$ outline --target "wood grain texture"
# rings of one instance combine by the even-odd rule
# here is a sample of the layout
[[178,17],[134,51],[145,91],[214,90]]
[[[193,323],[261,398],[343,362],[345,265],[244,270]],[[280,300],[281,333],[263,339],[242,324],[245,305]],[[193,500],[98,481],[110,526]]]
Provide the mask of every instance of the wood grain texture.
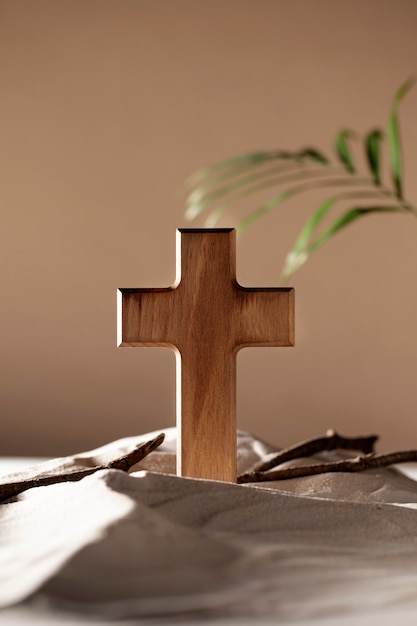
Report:
[[118,346],[165,346],[175,350],[177,357],[177,426],[178,430],[177,473],[182,476],[236,482],[236,353],[241,348],[251,346],[294,346],[294,290],[290,288],[244,288],[237,283],[235,263],[236,249],[234,229],[180,229],[177,233],[177,281],[172,287],[159,289],[120,289],[118,313]]

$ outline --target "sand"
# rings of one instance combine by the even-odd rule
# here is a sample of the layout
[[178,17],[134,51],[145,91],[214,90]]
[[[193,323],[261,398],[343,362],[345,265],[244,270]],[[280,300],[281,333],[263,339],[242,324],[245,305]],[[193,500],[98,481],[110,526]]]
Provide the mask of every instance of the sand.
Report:
[[[175,429],[168,429],[165,444],[127,474],[113,470],[102,470],[76,483],[66,483],[28,490],[13,503],[0,505],[0,623],[9,624],[142,624],[315,624],[331,625],[417,623],[417,482],[394,468],[355,474],[330,474],[271,483],[240,485],[175,477]],[[27,476],[91,466],[115,457],[158,433],[151,433],[114,442],[96,450],[52,461],[18,474]],[[245,433],[238,433],[238,464],[240,473],[275,448]]]

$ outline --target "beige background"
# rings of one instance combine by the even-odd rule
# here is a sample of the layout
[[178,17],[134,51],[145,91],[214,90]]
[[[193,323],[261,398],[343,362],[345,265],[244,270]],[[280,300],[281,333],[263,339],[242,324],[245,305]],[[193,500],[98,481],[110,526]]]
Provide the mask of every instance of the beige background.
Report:
[[[59,455],[95,446],[115,438],[174,425],[175,358],[167,349],[118,350],[115,346],[116,287],[165,286],[174,281],[175,227],[184,226],[184,179],[198,167],[223,157],[254,149],[297,148],[312,144],[330,153],[335,131],[344,123],[362,132],[377,124],[385,124],[392,95],[401,82],[417,70],[417,3],[413,0],[210,0],[4,0],[0,1],[1,311],[1,453]],[[372,217],[338,236],[295,276],[297,311],[297,348],[245,350],[239,355],[238,388],[239,425],[280,446],[334,427],[347,434],[381,433],[381,449],[417,447],[416,410],[417,334],[417,223],[411,216]],[[238,242],[238,279],[246,286],[277,286],[282,259],[318,198],[304,195],[259,222]],[[407,169],[406,196],[417,204],[416,152],[417,140],[417,86],[402,104],[401,113]],[[220,224],[232,227],[248,207],[243,205]]]

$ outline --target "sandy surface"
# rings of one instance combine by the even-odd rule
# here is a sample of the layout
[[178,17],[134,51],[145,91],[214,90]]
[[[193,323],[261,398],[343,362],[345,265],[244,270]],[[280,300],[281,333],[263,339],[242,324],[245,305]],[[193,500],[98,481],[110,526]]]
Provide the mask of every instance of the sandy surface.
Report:
[[[312,624],[333,625],[417,623],[417,483],[393,468],[359,474],[331,474],[258,485],[237,485],[175,477],[174,472],[175,429],[168,429],[166,443],[127,475],[119,471],[100,471],[76,483],[66,483],[29,490],[12,503],[0,506],[0,623],[13,625],[118,623],[133,624]],[[121,454],[155,433],[118,441],[97,450],[54,461],[24,472],[25,476],[93,465]],[[240,432],[238,465],[241,473],[274,448]]]

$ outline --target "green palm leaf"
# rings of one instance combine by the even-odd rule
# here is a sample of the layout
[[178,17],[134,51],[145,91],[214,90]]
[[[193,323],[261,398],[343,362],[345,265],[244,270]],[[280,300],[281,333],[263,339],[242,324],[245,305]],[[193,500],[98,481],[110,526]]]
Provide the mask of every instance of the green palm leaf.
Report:
[[376,185],[380,185],[381,181],[380,164],[380,157],[381,143],[383,138],[383,134],[381,130],[377,129],[368,133],[365,139],[365,145],[366,155],[369,167]]
[[[187,201],[187,206],[185,215],[187,219],[193,219],[207,207],[214,204],[218,200],[226,196],[231,199],[229,205],[238,197],[245,197],[256,191],[264,189],[271,185],[277,185],[277,175],[294,170],[298,171],[300,167],[289,161],[284,164],[249,173],[246,172],[254,170],[246,168],[242,177],[242,171],[237,174],[238,178],[227,184],[216,186],[220,177],[216,178],[214,184],[211,180],[198,186],[189,195]],[[243,190],[241,194],[236,194],[241,189]],[[271,176],[275,176],[271,183]],[[252,186],[251,183],[257,183]]]
[[286,200],[293,196],[310,190],[331,187],[348,186],[369,184],[369,178],[363,177],[352,178],[342,177],[340,178],[329,178],[310,181],[300,185],[287,189],[273,197],[265,203],[252,212],[237,225],[237,231],[239,235],[250,226],[255,221],[279,205]]
[[397,197],[403,199],[403,172],[400,135],[398,117],[398,107],[404,97],[415,82],[415,78],[410,78],[398,89],[394,97],[392,104],[388,123],[387,134],[391,167],[391,173]]
[[249,166],[265,162],[269,157],[270,153],[265,151],[257,151],[227,158],[199,169],[195,172],[187,179],[186,183],[188,187],[196,185],[221,170],[237,170]]
[[284,285],[286,284],[291,275],[305,263],[311,255],[327,241],[338,232],[361,217],[374,213],[379,213],[396,212],[400,211],[399,207],[395,205],[393,206],[379,206],[359,207],[350,209],[339,217],[322,233],[311,243],[307,246],[299,250],[298,253],[291,251],[287,257],[285,263],[281,279]]
[[[206,224],[211,227],[215,224],[218,218],[239,198],[248,196],[263,189],[285,183],[287,179],[276,175],[293,172],[296,180],[304,171],[306,178],[321,173],[307,168],[316,162],[322,168],[328,165],[328,159],[320,152],[312,148],[307,148],[291,153],[282,151],[250,153],[243,158],[231,158],[198,171],[195,175],[200,182],[189,192],[185,216],[189,220],[195,219],[206,208],[223,198],[228,198],[221,206],[214,209],[208,218]],[[282,164],[267,168],[265,164],[277,161]],[[213,173],[222,172],[213,177]],[[275,175],[276,179],[270,178]]]
[[[324,171],[323,169],[308,169],[302,172],[298,167],[295,171],[287,170],[287,175],[275,177],[263,182],[244,189],[239,192],[231,194],[223,203],[213,209],[206,220],[205,227],[210,228],[214,227],[220,218],[237,199],[247,197],[252,194],[266,189],[270,187],[282,186],[292,182],[303,181],[308,181],[313,178],[313,182],[308,184],[307,190],[313,187],[331,185],[332,178],[323,178],[326,176],[332,176],[335,172]],[[259,218],[259,210],[261,215],[269,211],[269,207],[267,210],[259,209],[255,211],[256,215],[251,222]],[[344,179],[343,184],[352,184],[353,181]],[[284,194],[284,199],[288,198],[285,190],[280,195]],[[237,226],[243,231],[247,226]],[[278,205],[275,204],[271,207],[273,208]],[[293,194],[291,190],[289,197]],[[367,179],[362,179],[363,183]]]
[[355,133],[349,129],[343,129],[337,133],[335,141],[335,147],[336,153],[338,157],[348,172],[352,174],[355,172],[355,169],[348,144],[347,139],[354,137]]

